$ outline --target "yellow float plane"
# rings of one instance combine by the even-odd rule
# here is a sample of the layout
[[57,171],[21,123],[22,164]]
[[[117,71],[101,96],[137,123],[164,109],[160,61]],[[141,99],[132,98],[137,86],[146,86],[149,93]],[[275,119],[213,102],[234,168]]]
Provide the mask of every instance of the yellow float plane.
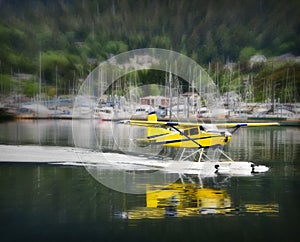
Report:
[[[233,169],[243,169],[243,167],[251,167],[251,171],[254,172],[255,165],[250,162],[236,162],[232,165],[233,160],[220,149],[229,143],[232,137],[232,134],[242,127],[254,127],[273,126],[277,126],[280,124],[275,122],[269,123],[224,123],[208,124],[192,123],[172,121],[158,121],[155,111],[148,114],[148,120],[128,120],[122,122],[130,125],[147,127],[147,137],[138,140],[145,143],[180,148],[184,148],[184,149],[179,160],[183,161],[198,153],[197,160],[195,161],[212,161],[216,163],[216,167],[220,167],[220,164],[221,159],[212,159],[203,152],[209,148],[216,150],[230,162],[225,165],[223,163],[221,166],[224,170],[229,170],[233,167],[236,167]],[[196,151],[184,158],[185,149],[195,149]],[[249,163],[245,166],[243,163]]]
[[[173,121],[159,121],[158,122],[156,112],[148,113],[148,121],[136,120],[129,120],[124,122],[131,125],[147,127],[147,136],[144,140],[152,144],[156,144],[165,146],[187,148],[215,148],[222,147],[226,145],[230,142],[232,135],[235,132],[241,127],[247,127],[270,126],[279,125],[279,123],[223,123],[211,124],[189,123]],[[228,128],[232,129],[231,131],[227,130],[220,130],[217,128]]]

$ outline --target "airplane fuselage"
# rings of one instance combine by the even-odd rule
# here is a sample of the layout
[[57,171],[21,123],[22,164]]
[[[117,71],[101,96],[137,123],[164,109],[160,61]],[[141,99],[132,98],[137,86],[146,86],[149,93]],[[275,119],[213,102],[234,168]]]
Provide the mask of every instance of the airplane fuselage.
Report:
[[212,131],[202,130],[198,127],[194,127],[186,129],[176,131],[172,130],[168,132],[164,131],[165,132],[156,132],[161,134],[159,134],[146,137],[148,141],[152,143],[161,145],[166,146],[174,147],[189,148],[205,148],[221,146],[227,145],[231,139],[231,134],[227,131]]

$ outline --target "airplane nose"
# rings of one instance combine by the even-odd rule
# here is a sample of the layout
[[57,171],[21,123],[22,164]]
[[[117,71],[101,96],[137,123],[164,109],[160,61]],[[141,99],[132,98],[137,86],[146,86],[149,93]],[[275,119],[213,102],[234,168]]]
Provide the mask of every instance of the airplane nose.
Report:
[[225,131],[225,136],[229,137],[230,136],[231,138],[232,134],[228,131]]
[[226,131],[225,132],[224,136],[225,136],[224,142],[226,142],[226,143],[230,141],[232,134],[230,132]]

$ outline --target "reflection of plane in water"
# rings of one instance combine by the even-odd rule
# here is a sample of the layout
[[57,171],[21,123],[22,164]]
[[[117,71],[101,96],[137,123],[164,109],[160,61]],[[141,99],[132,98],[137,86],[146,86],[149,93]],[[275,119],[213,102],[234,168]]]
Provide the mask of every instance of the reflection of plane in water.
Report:
[[142,219],[146,218],[151,219],[157,219],[167,217],[182,217],[191,216],[214,215],[225,215],[230,216],[248,213],[271,215],[274,216],[279,212],[278,205],[275,203],[243,204],[239,206],[234,206],[230,196],[224,189],[202,188],[194,184],[183,184],[175,183],[167,186],[151,185],[147,185],[146,198],[146,207],[138,207],[128,210],[125,212],[118,212],[114,214],[118,217],[129,219]]
[[[264,166],[257,166],[250,162],[235,162],[227,155],[222,151],[222,147],[228,144],[232,138],[232,134],[242,127],[257,127],[279,125],[278,123],[227,123],[207,124],[191,123],[172,121],[158,121],[156,113],[155,112],[149,113],[147,121],[139,120],[131,120],[123,121],[123,123],[138,126],[147,127],[147,137],[138,139],[138,141],[143,145],[148,144],[152,144],[178,148],[184,148],[183,152],[179,160],[184,161],[193,156],[195,161],[195,156],[199,167],[203,166],[202,161],[207,161],[215,163],[216,172],[229,172],[239,170],[248,170],[252,172],[264,172],[268,170],[268,168]],[[192,154],[186,155],[186,149],[192,149],[196,150]],[[214,150],[213,156],[207,154],[206,150]],[[217,128],[225,128],[224,130],[220,130]],[[221,156],[226,159],[220,159]],[[221,162],[219,161],[226,161],[227,162]]]

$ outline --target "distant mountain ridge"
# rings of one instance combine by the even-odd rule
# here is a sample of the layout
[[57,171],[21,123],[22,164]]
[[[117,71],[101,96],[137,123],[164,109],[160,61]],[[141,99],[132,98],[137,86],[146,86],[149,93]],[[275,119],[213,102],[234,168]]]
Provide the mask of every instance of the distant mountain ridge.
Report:
[[39,53],[41,53],[43,66],[43,78],[54,82],[56,66],[59,79],[68,80],[72,79],[76,76],[84,77],[95,64],[106,59],[111,55],[138,48],[153,47],[171,49],[184,54],[205,65],[214,60],[220,60],[224,62],[229,59],[235,62],[245,60],[255,54],[262,54],[268,57],[289,53],[300,56],[300,1],[264,0],[253,1],[223,0],[210,1],[204,0],[175,0],[171,1],[151,0],[93,0],[89,1],[79,0],[0,0],[0,50],[1,72],[9,74],[17,72],[32,73],[38,73],[39,64]]

